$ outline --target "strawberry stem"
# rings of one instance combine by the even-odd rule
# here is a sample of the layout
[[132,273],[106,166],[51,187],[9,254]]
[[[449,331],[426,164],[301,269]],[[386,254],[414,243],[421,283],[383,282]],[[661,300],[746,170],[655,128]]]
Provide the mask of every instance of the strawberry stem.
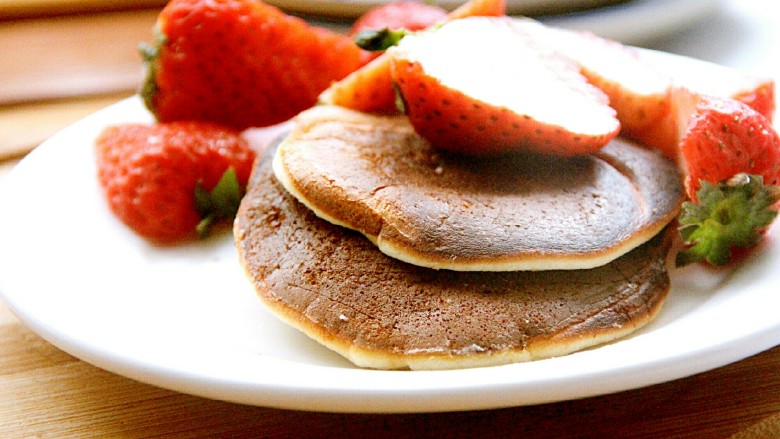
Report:
[[761,232],[777,217],[777,211],[773,207],[780,199],[780,186],[763,185],[763,178],[758,175],[750,175],[742,173],[716,185],[703,181],[697,195],[698,202],[684,202],[679,219],[680,226],[679,232],[686,247],[676,255],[676,266],[682,266],[697,262],[706,261],[715,265],[724,265],[730,262],[732,248],[747,248],[755,246],[761,238]]
[[199,180],[196,184],[195,191],[195,200],[196,208],[202,218],[200,222],[196,225],[196,231],[201,238],[207,236],[213,223],[222,219],[229,219],[234,217],[239,207],[242,195],[242,191],[236,174],[234,169],[230,167],[223,174],[220,179],[211,191],[205,190]]
[[403,38],[411,32],[403,28],[397,29],[381,28],[383,29],[368,29],[358,32],[354,37],[355,43],[362,49],[370,51],[383,51],[398,44]]
[[150,111],[154,112],[154,97],[158,91],[157,78],[157,61],[161,49],[167,42],[167,38],[156,26],[153,30],[153,43],[141,43],[139,46],[139,51],[141,55],[145,69],[145,74],[139,92],[146,106]]

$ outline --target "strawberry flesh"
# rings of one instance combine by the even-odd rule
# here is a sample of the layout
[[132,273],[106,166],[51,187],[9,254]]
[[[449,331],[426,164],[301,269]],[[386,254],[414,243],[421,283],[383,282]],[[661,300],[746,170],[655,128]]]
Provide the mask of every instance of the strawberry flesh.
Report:
[[762,77],[724,66],[684,56],[650,51],[639,51],[639,58],[652,69],[667,77],[673,87],[669,103],[669,110],[666,115],[644,127],[638,127],[627,133],[634,139],[652,148],[657,149],[673,160],[678,159],[678,143],[686,131],[688,118],[691,110],[687,97],[680,99],[679,94],[689,94],[722,98],[731,98],[745,103],[771,121],[775,108],[775,85],[772,79]]
[[[393,113],[397,111],[396,102],[391,75],[391,60],[382,51],[380,55],[342,79],[331,84],[318,98],[321,103],[341,106],[364,112],[387,113]],[[505,0],[470,0],[457,8],[438,21],[439,23],[472,16],[503,16],[505,12]]]
[[608,95],[610,104],[616,111],[621,124],[621,134],[631,137],[632,133],[640,131],[653,124],[668,114],[670,110],[670,98],[671,80],[640,57],[639,52],[634,48],[599,37],[591,33],[574,31],[545,26],[538,22],[528,19],[517,19],[515,25],[535,36],[537,41],[548,46],[574,61],[580,66],[581,72],[590,82]]
[[595,153],[619,133],[620,125],[606,95],[588,82],[580,73],[576,63],[535,42],[533,36],[514,27],[510,19],[494,18],[468,18],[448,23],[433,31],[408,36],[388,52],[392,59],[392,74],[404,101],[407,114],[417,132],[438,147],[468,154],[493,154],[513,149],[565,156]]

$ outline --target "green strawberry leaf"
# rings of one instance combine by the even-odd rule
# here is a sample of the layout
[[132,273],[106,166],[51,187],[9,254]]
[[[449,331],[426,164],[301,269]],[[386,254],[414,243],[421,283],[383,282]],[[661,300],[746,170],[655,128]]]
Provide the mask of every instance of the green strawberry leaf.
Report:
[[154,113],[154,97],[158,91],[157,78],[157,60],[161,48],[166,44],[168,39],[160,30],[156,25],[153,30],[153,43],[141,43],[139,46],[139,51],[141,55],[146,72],[141,85],[139,92],[142,97],[146,107]]
[[220,179],[211,191],[204,190],[200,181],[196,183],[195,192],[195,200],[196,208],[202,218],[196,227],[196,231],[201,238],[207,236],[213,223],[219,220],[233,218],[237,212],[239,207],[243,192],[234,169],[230,167],[223,174]]
[[676,255],[676,265],[680,266],[703,261],[716,265],[725,265],[730,261],[732,248],[748,248],[756,245],[761,238],[761,231],[772,223],[778,213],[771,208],[780,198],[780,186],[763,185],[763,178],[758,175],[750,175],[742,173],[716,185],[703,181],[697,194],[698,202],[684,202],[679,219],[679,233],[686,247]]
[[354,37],[355,43],[361,48],[368,51],[383,51],[398,44],[406,35],[411,33],[407,30],[402,28],[393,30],[388,28],[380,29],[368,29],[358,32]]

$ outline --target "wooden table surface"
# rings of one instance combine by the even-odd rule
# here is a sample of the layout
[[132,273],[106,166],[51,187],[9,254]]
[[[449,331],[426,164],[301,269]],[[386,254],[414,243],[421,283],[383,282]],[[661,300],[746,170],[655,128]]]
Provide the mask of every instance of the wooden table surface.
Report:
[[[522,437],[751,438],[780,437],[780,346],[724,367],[683,379],[611,395],[526,407],[450,413],[376,415],[315,413],[246,406],[210,400],[153,387],[102,370],[56,349],[30,330],[0,300],[0,438],[31,437],[353,437]],[[0,21],[0,153],[0,184],[19,159],[30,149],[62,127],[114,101],[133,93],[139,78],[135,48],[138,41],[146,39],[156,13],[155,9],[45,18],[22,18],[17,9],[13,20]],[[80,49],[60,33],[65,29],[85,29],[82,37],[90,40],[110,34],[116,37],[102,42],[106,56],[96,56],[95,49]],[[20,56],[32,59],[25,70],[18,66]],[[19,2],[0,3],[9,13]],[[71,78],[63,78],[62,71],[74,72]]]

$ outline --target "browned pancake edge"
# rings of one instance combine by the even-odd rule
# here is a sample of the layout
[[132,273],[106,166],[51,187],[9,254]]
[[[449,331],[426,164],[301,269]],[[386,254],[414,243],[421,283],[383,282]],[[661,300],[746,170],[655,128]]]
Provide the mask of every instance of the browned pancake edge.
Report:
[[274,177],[268,153],[259,160],[233,226],[240,262],[262,302],[273,314],[358,366],[381,369],[445,369],[497,365],[563,355],[626,336],[653,319],[660,310],[671,285],[665,263],[668,242],[664,233],[607,265],[590,270],[474,273],[422,268],[386,256],[360,234],[323,220],[289,194]]

